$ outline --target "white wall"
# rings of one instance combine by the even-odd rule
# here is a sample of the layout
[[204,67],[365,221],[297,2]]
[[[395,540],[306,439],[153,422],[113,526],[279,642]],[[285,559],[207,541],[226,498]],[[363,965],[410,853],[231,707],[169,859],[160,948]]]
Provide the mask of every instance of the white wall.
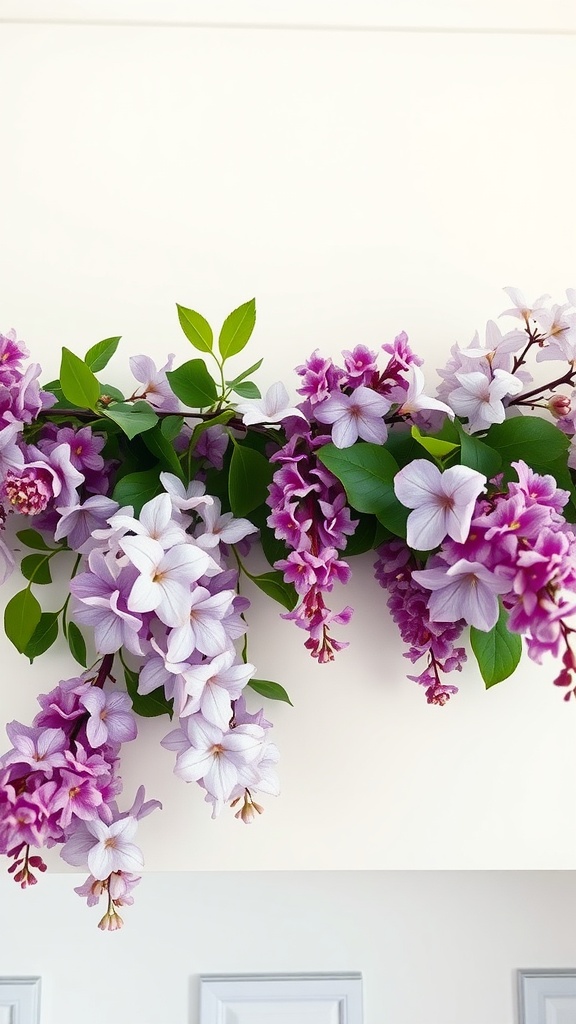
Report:
[[576,912],[576,875],[562,872],[376,872],[216,873],[147,873],[136,893],[136,904],[126,910],[123,931],[106,935],[96,930],[97,910],[88,911],[70,887],[77,879],[46,875],[34,890],[23,892],[4,876],[0,881],[0,973],[42,975],[42,1024],[197,1024],[198,978],[204,973],[362,971],[364,980],[365,1024],[516,1024],[516,969],[574,967],[574,916]]
[[[57,369],[60,344],[83,350],[100,338],[123,332],[124,345],[110,372],[125,377],[127,356],[138,351],[189,358],[173,309],[177,300],[218,321],[235,305],[256,293],[260,312],[252,359],[265,355],[262,384],[282,378],[316,346],[333,355],[358,341],[378,346],[404,327],[427,360],[431,377],[455,339],[465,339],[504,307],[500,286],[516,284],[532,295],[576,285],[573,102],[576,85],[576,37],[568,35],[533,35],[2,24],[0,28],[0,219],[0,304],[3,330],[15,325],[50,378]],[[282,753],[283,794],[251,830],[226,817],[211,823],[199,791],[172,780],[171,757],[156,746],[166,727],[156,722],[142,725],[143,742],[126,756],[127,803],[141,778],[166,809],[142,824],[146,864],[153,869],[438,868],[572,868],[576,857],[576,815],[571,810],[576,757],[574,714],[551,684],[554,668],[524,665],[515,678],[487,695],[473,666],[461,676],[462,694],[444,709],[430,708],[404,675],[409,667],[366,558],[348,593],[338,592],[334,602],[355,604],[358,613],[347,634],[352,644],[333,667],[319,668],[301,648],[302,636],[259,599],[253,603],[251,653],[261,674],[287,686],[296,707],[271,708]],[[30,668],[1,640],[0,706],[6,718],[33,716],[35,693],[74,671],[63,651]]]

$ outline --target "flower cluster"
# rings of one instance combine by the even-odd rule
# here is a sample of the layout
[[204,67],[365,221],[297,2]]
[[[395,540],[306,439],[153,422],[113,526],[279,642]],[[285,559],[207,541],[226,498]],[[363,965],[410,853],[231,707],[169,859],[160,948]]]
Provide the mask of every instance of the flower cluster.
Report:
[[[536,663],[548,654],[562,661],[554,683],[575,696],[576,524],[576,289],[569,289],[562,305],[543,296],[530,303],[514,288],[507,289],[513,326],[504,332],[494,320],[469,345],[452,347],[436,396],[427,395],[421,363],[403,332],[376,350],[361,344],[343,351],[340,363],[316,351],[296,369],[297,400],[278,382],[263,397],[252,378],[262,359],[232,377],[227,362],[244,351],[255,324],[255,301],[245,303],[226,317],[217,339],[201,314],[179,305],[178,318],[188,342],[202,355],[179,364],[172,354],[160,369],[144,354],[129,360],[136,385],[127,396],[97,377],[117,351],[118,337],[94,344],[82,358],[64,348],[59,378],[39,388],[40,370],[13,331],[0,338],[0,527],[12,541],[0,540],[0,585],[18,566],[25,584],[5,605],[6,636],[31,662],[62,640],[82,671],[39,698],[41,708],[31,727],[13,721],[7,728],[11,749],[0,758],[0,846],[19,885],[33,884],[45,865],[37,851],[57,844],[65,861],[90,873],[78,891],[91,906],[108,899],[100,928],[115,931],[121,923],[117,908],[131,903],[144,859],[133,841],[138,820],[159,805],[140,788],[130,811],[119,811],[121,745],[136,737],[135,715],[176,717],[161,745],[175,755],[174,773],[185,782],[197,782],[214,817],[228,804],[245,824],[261,813],[260,794],[278,794],[277,757],[265,708],[251,706],[255,696],[291,703],[282,683],[259,679],[248,655],[248,584],[280,603],[283,617],[304,631],[304,646],[319,663],[329,662],[348,644],[331,633],[351,620],[352,607],[329,608],[335,586],[348,583],[353,555],[376,550],[376,579],[388,593],[387,605],[419,673],[412,676],[431,705],[445,705],[458,688],[446,678],[466,660],[466,634],[487,687],[511,675],[520,661],[523,646]],[[67,593],[56,611],[43,609],[38,596],[50,590],[53,563],[69,574]],[[269,568],[255,572],[253,547],[258,544]]]

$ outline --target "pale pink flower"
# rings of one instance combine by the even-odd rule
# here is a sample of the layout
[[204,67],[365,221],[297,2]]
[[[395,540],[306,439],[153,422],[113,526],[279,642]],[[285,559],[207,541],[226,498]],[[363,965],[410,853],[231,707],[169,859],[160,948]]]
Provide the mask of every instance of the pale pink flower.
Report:
[[287,390],[282,382],[277,382],[268,389],[263,399],[248,399],[236,405],[237,412],[242,416],[245,426],[262,423],[269,424],[279,423],[285,419],[292,416],[304,418],[304,414],[298,409],[289,405],[289,398]]
[[159,542],[148,537],[125,537],[120,542],[120,546],[140,574],[132,587],[127,603],[130,611],[141,612],[154,610],[162,622],[169,626],[177,626],[188,617],[190,606],[190,584],[204,575],[209,562],[209,556],[193,544],[178,544],[166,553]]
[[455,622],[461,619],[481,630],[488,631],[496,624],[499,616],[498,594],[506,593],[510,588],[510,582],[498,577],[480,563],[461,559],[448,568],[433,568],[412,572],[412,578],[425,588],[433,591],[428,602],[431,620],[438,622]]
[[484,429],[494,423],[502,423],[505,417],[505,410],[502,399],[507,396],[518,394],[524,385],[519,378],[501,369],[496,369],[491,376],[481,371],[455,374],[460,386],[450,393],[449,401],[456,414],[468,418],[468,428],[471,433]]
[[394,482],[394,489],[397,497],[404,506],[413,510],[407,518],[407,543],[413,549],[426,551],[435,548],[448,536],[461,543],[467,539],[476,500],[485,487],[487,481],[483,474],[464,466],[455,466],[441,472],[435,464],[423,459],[416,459],[397,473]]
[[382,445],[387,439],[387,427],[382,417],[390,410],[391,402],[369,388],[360,385],[350,396],[343,393],[331,395],[327,400],[316,406],[314,414],[319,421],[326,424],[332,424],[332,439],[335,446],[342,449],[349,447],[360,437],[364,440]]
[[425,384],[424,375],[418,366],[411,364],[408,369],[409,379],[409,386],[401,405],[396,411],[397,414],[403,415],[430,410],[435,410],[443,412],[453,420],[455,415],[448,405],[436,399],[428,397],[423,393]]

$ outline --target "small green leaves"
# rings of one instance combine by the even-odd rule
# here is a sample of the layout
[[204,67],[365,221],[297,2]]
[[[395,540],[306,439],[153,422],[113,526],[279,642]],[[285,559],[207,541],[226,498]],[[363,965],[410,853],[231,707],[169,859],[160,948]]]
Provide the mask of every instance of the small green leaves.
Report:
[[29,547],[37,550],[46,551],[54,550],[48,546],[41,533],[33,529],[26,529],[21,531],[18,531],[16,535],[19,541]]
[[417,442],[421,446],[436,459],[441,459],[458,449],[459,445],[443,439],[428,435],[423,435],[417,426],[412,426],[411,431],[412,436]]
[[60,372],[60,382],[63,393],[66,399],[75,405],[84,408],[95,409],[100,395],[100,384],[92,371],[86,363],[67,348],[63,348]]
[[23,576],[31,582],[42,585],[50,584],[52,581],[49,562],[51,556],[38,553],[26,555],[22,560],[20,567]]
[[134,712],[141,717],[150,718],[168,714],[171,720],[173,714],[173,701],[166,698],[162,686],[145,695],[139,694],[138,689],[139,675],[125,666],[124,673],[127,690],[131,700]]
[[115,353],[117,349],[120,337],[112,337],[99,342],[92,346],[87,352],[84,358],[86,365],[95,373],[105,368],[109,361]]
[[233,389],[237,395],[243,398],[252,399],[257,399],[261,398],[261,392],[255,383],[251,381],[244,381],[239,384]]
[[136,516],[141,510],[143,505],[161,492],[162,488],[159,478],[158,470],[154,468],[149,470],[128,474],[120,479],[114,489],[112,496],[114,500],[118,502],[120,506],[132,506]]
[[37,625],[30,639],[24,648],[24,653],[32,663],[34,659],[44,653],[56,642],[58,635],[58,613],[49,612],[43,612]]
[[298,601],[298,596],[292,584],[284,582],[282,573],[278,571],[273,570],[257,576],[249,576],[253,583],[264,593],[290,611],[295,607]]
[[184,478],[182,467],[172,444],[165,436],[159,425],[142,435],[142,440],[151,453],[156,456],[163,467],[183,480]]
[[255,299],[251,299],[230,313],[224,322],[219,335],[219,348],[223,361],[239,353],[246,345],[249,340],[254,328],[256,317]]
[[358,511],[375,514],[382,524],[393,533],[400,536],[405,536],[408,511],[398,500],[394,492],[393,482],[398,466],[394,458],[383,446],[362,442],[341,450],[330,443],[317,451],[320,460],[343,484],[350,504]]
[[230,465],[228,486],[230,506],[234,515],[238,517],[244,517],[263,503],[268,494],[268,486],[271,482],[273,473],[273,467],[263,455],[248,447],[235,443]]
[[206,320],[198,313],[192,310],[177,304],[178,318],[183,331],[185,335],[190,342],[197,350],[205,352],[211,352],[213,345],[213,334],[212,329]]
[[4,614],[4,627],[6,635],[20,653],[24,652],[41,618],[41,607],[28,587],[13,596],[7,605]]
[[166,375],[173,393],[187,406],[194,409],[208,407],[214,404],[217,399],[217,392],[216,385],[209,373],[203,359],[192,359],[173,371],[167,371]]
[[291,701],[285,689],[278,683],[266,680],[251,679],[248,684],[253,690],[262,696],[271,699],[285,702],[293,706]]
[[488,632],[484,632],[474,627],[470,628],[471,646],[476,658],[487,689],[508,677],[514,672],[520,660],[522,652],[522,641],[519,635],[508,630],[508,613],[501,605],[499,618],[495,626]]
[[67,627],[67,637],[70,650],[73,657],[82,667],[86,667],[87,663],[86,648],[86,644],[83,636],[77,625],[73,621],[69,621]]
[[137,401],[133,403],[117,402],[103,408],[102,413],[118,425],[130,440],[150,429],[158,422],[158,417],[149,404],[144,401]]
[[498,473],[502,466],[502,458],[499,453],[484,442],[466,433],[458,421],[456,425],[461,439],[461,450],[460,454],[461,464],[481,473],[490,479]]
[[250,375],[258,370],[262,364],[263,359],[259,359],[256,363],[252,364],[248,369],[244,371],[232,380],[226,382],[227,386],[237,393],[237,385],[246,380]]

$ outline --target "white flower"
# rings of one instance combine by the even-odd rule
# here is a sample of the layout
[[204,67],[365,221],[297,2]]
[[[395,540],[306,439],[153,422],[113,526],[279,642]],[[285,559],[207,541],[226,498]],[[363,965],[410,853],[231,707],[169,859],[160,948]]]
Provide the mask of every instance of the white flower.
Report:
[[517,377],[501,369],[496,369],[491,380],[486,373],[479,371],[455,374],[460,386],[450,393],[449,402],[457,414],[468,418],[468,428],[471,433],[486,428],[493,423],[502,423],[505,417],[505,411],[502,398],[517,394],[522,390],[523,384]]
[[278,423],[290,416],[305,418],[303,413],[296,408],[289,406],[289,396],[282,382],[277,382],[268,389],[264,398],[247,400],[237,405],[236,410],[242,417],[245,425]]

